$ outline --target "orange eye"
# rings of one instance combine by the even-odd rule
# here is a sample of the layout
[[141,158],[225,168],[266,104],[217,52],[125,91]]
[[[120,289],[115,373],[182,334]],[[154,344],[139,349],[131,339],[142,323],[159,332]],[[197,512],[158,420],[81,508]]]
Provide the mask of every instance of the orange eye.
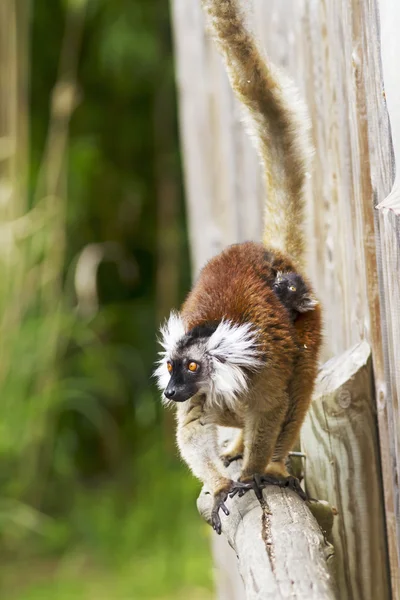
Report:
[[169,373],[172,373],[173,368],[171,362],[167,362],[167,368]]
[[188,364],[188,370],[192,372],[196,372],[197,371],[199,366],[196,362],[193,361]]

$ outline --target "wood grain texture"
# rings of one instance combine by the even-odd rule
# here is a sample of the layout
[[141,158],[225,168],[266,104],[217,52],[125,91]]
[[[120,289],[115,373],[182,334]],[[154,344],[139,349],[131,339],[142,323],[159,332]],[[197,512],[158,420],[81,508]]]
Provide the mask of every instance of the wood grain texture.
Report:
[[338,357],[327,362],[320,372],[312,405],[302,430],[302,446],[307,456],[305,471],[308,493],[313,497],[325,499],[339,511],[335,519],[332,534],[337,560],[337,579],[340,600],[385,600],[391,597],[389,572],[385,539],[385,522],[379,459],[379,448],[370,345],[363,341]]
[[[307,102],[312,120],[314,145],[316,149],[307,202],[309,242],[308,272],[321,298],[325,314],[325,341],[323,361],[341,353],[365,339],[372,347],[375,390],[393,598],[400,599],[400,414],[399,410],[400,386],[400,197],[398,180],[395,185],[395,159],[400,153],[400,125],[398,60],[399,52],[400,8],[396,0],[247,0],[243,2],[248,20],[271,59],[293,78]],[[220,58],[207,37],[199,0],[173,0],[182,139],[184,151],[193,270],[195,275],[207,259],[231,242],[261,239],[264,188],[256,153],[242,126],[240,107],[233,97]],[[380,17],[383,30],[382,40],[379,31]]]
[[234,550],[229,544],[227,538],[223,535],[212,534],[212,547],[214,560],[216,595],[217,600],[245,600],[246,594],[243,581],[238,568],[237,557]]
[[[228,499],[229,516],[222,515],[223,535],[237,556],[238,568],[244,582],[245,594],[243,588],[234,589],[232,585],[233,578],[228,576],[225,585],[220,587],[220,600],[281,600],[288,598],[295,600],[332,600],[336,598],[333,572],[334,564],[333,548],[325,539],[317,522],[304,502],[292,491],[269,486],[264,492],[265,505],[262,507],[252,491],[241,498]],[[212,496],[203,490],[198,500],[199,511],[206,520],[210,520],[212,504]],[[239,472],[237,463],[232,469],[232,476],[237,477]],[[218,545],[223,548],[218,540]]]
[[[373,174],[380,192],[383,188],[386,193],[377,193],[378,209],[375,216],[379,231],[378,260],[380,279],[382,326],[385,356],[385,379],[378,395],[380,412],[386,412],[388,425],[388,437],[385,445],[386,455],[382,459],[383,468],[387,473],[386,480],[391,476],[395,478],[393,495],[388,497],[391,510],[387,511],[388,528],[390,532],[389,539],[394,598],[400,599],[400,571],[398,567],[400,551],[400,492],[398,483],[400,479],[400,412],[399,408],[400,392],[400,211],[400,170],[397,166],[396,179],[388,195],[387,189],[393,180],[393,173],[400,160],[400,81],[398,69],[398,58],[400,51],[400,38],[398,34],[400,26],[400,4],[395,0],[379,0],[381,31],[381,56],[384,80],[384,93],[390,117],[390,137],[393,144],[393,160],[389,161],[387,155],[374,162]],[[380,124],[375,122],[371,136],[375,137],[377,150],[382,152],[380,144],[382,136]],[[383,178],[387,180],[387,167],[391,167],[391,176],[384,187],[381,182]],[[397,565],[394,559],[397,555]],[[383,145],[383,152],[387,149]]]
[[242,112],[238,103],[233,97],[221,58],[206,34],[200,0],[175,0],[172,4],[174,22],[178,88],[180,95],[180,123],[185,167],[186,189],[188,200],[188,217],[193,271],[195,276],[206,261],[231,243],[248,240],[259,241],[262,235],[263,189],[258,161],[255,150],[241,123]]

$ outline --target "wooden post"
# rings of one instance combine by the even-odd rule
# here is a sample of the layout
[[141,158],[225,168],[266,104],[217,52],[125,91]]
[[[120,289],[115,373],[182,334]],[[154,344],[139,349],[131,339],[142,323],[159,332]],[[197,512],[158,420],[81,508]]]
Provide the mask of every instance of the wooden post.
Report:
[[337,576],[340,600],[385,600],[391,598],[387,551],[385,541],[385,525],[383,495],[379,461],[379,447],[371,354],[371,350],[367,342],[361,342],[345,353],[327,362],[320,372],[312,405],[302,430],[302,448],[306,455],[305,468],[307,490],[311,497],[322,498],[337,508],[338,513],[333,526],[332,537],[337,557]]
[[[304,501],[294,491],[270,486],[264,491],[264,500],[262,507],[252,491],[241,498],[228,499],[229,516],[221,515],[223,534],[236,554],[239,571],[244,582],[245,596],[242,585],[236,590],[229,579],[225,584],[230,592],[219,596],[220,600],[282,600],[289,597],[294,600],[332,600],[336,598],[333,572],[334,558],[333,547],[327,542],[321,529]],[[204,489],[198,500],[198,507],[203,518],[210,522],[212,503],[212,496]],[[231,466],[232,478],[237,477],[240,471],[240,463]],[[233,564],[229,570],[232,574],[236,571]]]
[[[389,565],[385,540],[384,506],[379,463],[379,447],[371,354],[371,350],[367,342],[361,342],[343,354],[327,362],[321,370],[318,377],[313,402],[302,431],[302,448],[306,455],[305,466],[307,489],[309,496],[327,501],[338,513],[325,537],[334,543],[338,593],[339,600],[387,600],[391,597]],[[291,590],[294,598],[302,598],[300,590],[307,590],[312,578],[317,577],[316,589],[321,598],[330,597],[324,586],[333,570],[333,549],[325,540],[320,529],[314,530],[315,522],[305,504],[288,491],[267,488],[264,494],[270,508],[270,552],[274,557],[274,568],[266,568],[260,540],[266,538],[264,515],[253,494],[230,502],[231,515],[223,518],[223,532],[235,552],[226,554],[226,547],[220,539],[215,542],[220,569],[219,586],[219,600],[244,600],[243,588],[236,583],[232,588],[232,581],[237,581],[236,553],[247,596],[252,588],[249,565],[260,589],[273,589],[277,599],[283,592],[279,587],[283,571],[293,584]],[[211,503],[210,497],[203,491],[199,504],[201,514],[207,519]],[[313,557],[319,576],[309,570],[308,558]],[[229,438],[230,432],[222,428],[220,437],[222,446]],[[310,507],[321,525],[321,520],[318,516],[320,505],[311,503]],[[263,555],[258,561],[249,551],[250,547]],[[287,566],[288,561],[295,562],[294,570]],[[325,515],[327,506],[322,506]]]

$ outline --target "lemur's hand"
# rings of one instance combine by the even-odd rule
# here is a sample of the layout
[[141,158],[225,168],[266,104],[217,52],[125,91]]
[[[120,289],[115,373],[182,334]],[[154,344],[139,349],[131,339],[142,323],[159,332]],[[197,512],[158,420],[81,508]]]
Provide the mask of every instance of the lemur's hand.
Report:
[[230,513],[225,503],[228,497],[228,496],[232,497],[241,490],[246,491],[252,488],[251,484],[237,481],[233,481],[231,480],[227,486],[214,495],[214,503],[211,515],[211,521],[213,529],[220,535],[222,530],[222,526],[219,514],[219,510],[222,510],[227,517]]

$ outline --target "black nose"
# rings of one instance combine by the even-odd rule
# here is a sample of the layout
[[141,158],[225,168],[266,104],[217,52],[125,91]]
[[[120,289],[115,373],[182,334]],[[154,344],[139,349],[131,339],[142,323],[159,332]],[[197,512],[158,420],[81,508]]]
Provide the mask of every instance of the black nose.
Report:
[[173,388],[167,388],[164,393],[165,395],[168,399],[172,399],[175,395],[176,394],[176,390]]

